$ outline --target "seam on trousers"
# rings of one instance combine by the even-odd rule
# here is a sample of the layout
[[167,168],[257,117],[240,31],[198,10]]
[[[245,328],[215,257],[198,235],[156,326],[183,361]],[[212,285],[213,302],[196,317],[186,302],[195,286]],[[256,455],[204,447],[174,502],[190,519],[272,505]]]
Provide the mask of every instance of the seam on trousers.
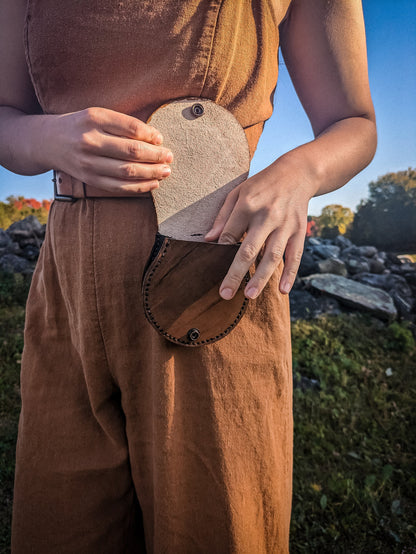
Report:
[[95,304],[98,326],[102,343],[107,369],[114,381],[119,385],[110,369],[110,365],[105,342],[98,304],[97,284],[96,275],[95,247],[96,224],[95,220],[96,212],[96,203],[94,199],[91,199],[92,203],[92,209],[93,213],[92,222],[92,229],[91,252],[92,256],[93,278],[94,288]]
[[209,72],[210,67],[213,48],[215,35],[217,30],[218,20],[219,14],[224,0],[220,0],[217,6],[217,9],[215,17],[215,21],[212,29],[211,42],[209,52],[207,59],[205,73],[199,96],[202,96],[205,87]]

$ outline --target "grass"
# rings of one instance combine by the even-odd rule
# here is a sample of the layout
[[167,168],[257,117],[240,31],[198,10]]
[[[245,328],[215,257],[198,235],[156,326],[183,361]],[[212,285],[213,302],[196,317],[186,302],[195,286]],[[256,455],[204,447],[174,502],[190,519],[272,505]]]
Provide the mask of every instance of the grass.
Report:
[[25,305],[30,279],[19,274],[14,275],[4,273],[0,274],[0,553],[4,554],[9,552],[10,538],[10,521],[11,515],[15,457],[15,446],[17,434],[17,427],[20,408],[19,380],[20,360],[23,347],[23,336]]
[[295,389],[294,400],[295,434],[294,489],[291,536],[292,552],[299,553],[321,552],[336,553],[387,553],[416,552],[416,445],[415,418],[416,396],[416,347],[414,339],[406,324],[395,322],[387,326],[376,319],[359,312],[338,316],[323,317],[315,322],[297,321],[292,325],[294,371],[320,381],[321,391]]
[[[416,420],[416,347],[414,338],[404,322],[387,325],[366,314],[353,313],[334,316],[325,316],[313,321],[295,321],[292,326],[294,373],[320,381],[320,390],[294,390],[295,437],[294,456],[294,485],[291,536],[291,553],[329,553],[333,554],[384,553],[416,554]],[[20,404],[19,389],[19,365],[23,342],[24,308],[29,282],[21,276],[1,275],[0,281],[0,554],[9,553],[15,445]]]

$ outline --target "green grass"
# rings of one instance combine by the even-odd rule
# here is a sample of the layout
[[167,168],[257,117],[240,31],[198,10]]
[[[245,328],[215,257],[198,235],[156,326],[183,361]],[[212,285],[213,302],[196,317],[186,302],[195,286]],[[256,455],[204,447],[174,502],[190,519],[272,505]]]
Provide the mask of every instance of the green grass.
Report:
[[[320,380],[321,390],[294,391],[295,436],[294,457],[294,486],[291,537],[291,553],[349,553],[393,553],[416,554],[416,417],[416,344],[406,324],[397,322],[387,325],[368,315],[354,313],[335,316],[323,316],[318,320],[293,322],[292,327],[294,371],[304,376]],[[23,342],[24,308],[29,283],[22,276],[1,276],[0,281],[0,554],[9,552],[15,444],[20,403],[19,390],[19,365]]]
[[292,552],[365,553],[416,552],[405,548],[416,547],[416,417],[416,348],[414,339],[406,324],[395,322],[388,326],[367,315],[356,313],[339,316],[324,317],[314,322],[297,321],[292,326],[294,370],[308,377],[320,380],[321,391],[294,392],[295,433],[294,490],[291,540]]
[[15,457],[15,446],[17,434],[17,427],[20,408],[19,380],[20,360],[23,347],[23,335],[25,303],[30,282],[30,278],[20,275],[0,274],[0,281],[0,550],[2,554],[9,552],[10,538],[10,521],[11,515]]

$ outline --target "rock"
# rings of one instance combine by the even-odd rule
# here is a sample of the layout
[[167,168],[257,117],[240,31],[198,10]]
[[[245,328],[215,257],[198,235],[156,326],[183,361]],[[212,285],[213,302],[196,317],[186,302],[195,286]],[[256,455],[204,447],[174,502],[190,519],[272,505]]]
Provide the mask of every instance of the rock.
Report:
[[304,251],[301,260],[298,272],[299,276],[304,276],[318,271],[318,267],[315,260],[313,256],[310,252]]
[[352,245],[347,247],[343,249],[340,255],[341,258],[345,260],[346,259],[351,256],[359,256],[359,252],[358,247],[352,244]]
[[326,259],[317,261],[317,263],[320,273],[331,273],[346,276],[348,275],[348,271],[344,262],[338,258],[334,257],[331,257]]
[[324,296],[315,296],[306,290],[293,290],[293,288],[289,294],[291,320],[302,319],[313,319],[323,313],[339,314],[341,310],[339,304],[336,299]]
[[31,260],[35,260],[38,258],[40,249],[36,246],[32,245],[29,244],[23,248],[23,255],[26,259]]
[[360,256],[371,257],[377,254],[377,248],[373,246],[360,246],[359,245],[358,250]]
[[387,267],[391,267],[389,266],[394,265],[400,266],[401,265],[401,261],[400,258],[398,258],[396,254],[390,252],[386,252],[386,258],[385,262]]
[[412,286],[416,287],[416,272],[414,271],[412,272],[407,272],[403,273],[403,277],[405,278],[407,283]]
[[321,244],[321,240],[319,238],[313,237],[309,237],[308,240],[308,244],[312,246],[319,246]]
[[353,246],[353,243],[349,239],[342,235],[338,235],[334,240],[333,242],[334,244],[342,249]]
[[302,278],[306,286],[315,289],[338,299],[342,304],[367,311],[383,319],[392,320],[397,317],[397,310],[391,297],[387,292],[378,288],[363,284],[351,279],[346,278],[342,276],[330,274],[315,274]]
[[370,266],[368,260],[363,258],[359,258],[354,256],[349,256],[345,261],[346,266],[349,272],[353,274],[364,272],[370,272]]
[[34,265],[24,258],[17,256],[13,254],[4,254],[0,259],[0,270],[11,273],[30,273],[34,270]]
[[334,245],[328,244],[320,244],[322,245],[313,246],[313,253],[320,257],[324,259],[330,257],[338,257],[341,251],[340,247]]
[[378,255],[374,257],[373,257],[368,260],[369,265],[369,269],[371,273],[380,274],[385,270],[384,260],[380,257]]
[[388,291],[395,287],[399,285],[407,285],[405,278],[399,275],[395,274],[374,274],[367,272],[361,272],[363,273],[358,273],[353,276],[352,279],[373,287],[381,288]]
[[294,373],[293,378],[293,384],[294,388],[300,388],[304,392],[308,390],[314,390],[318,391],[322,388],[318,380],[309,378],[305,376],[299,375],[299,376]]
[[6,233],[10,236],[12,240],[16,241],[20,241],[22,239],[32,238],[36,236],[42,236],[42,226],[39,221],[34,215],[31,215],[20,221],[14,223],[7,229]]
[[401,292],[393,289],[389,293],[393,299],[395,305],[397,309],[399,317],[405,319],[410,320],[414,320],[412,313],[415,302],[412,296],[402,294]]
[[415,304],[412,290],[404,277],[400,275],[391,273],[389,274],[381,274],[361,273],[353,276],[352,279],[356,280],[364,284],[380,288],[388,292],[393,299],[395,305],[401,318],[412,319],[412,310]]
[[33,246],[40,247],[42,242],[38,237],[34,236],[29,238],[21,239],[19,242],[20,247],[23,249],[27,246],[29,245]]
[[0,249],[5,249],[10,246],[12,241],[9,235],[2,229],[0,229]]

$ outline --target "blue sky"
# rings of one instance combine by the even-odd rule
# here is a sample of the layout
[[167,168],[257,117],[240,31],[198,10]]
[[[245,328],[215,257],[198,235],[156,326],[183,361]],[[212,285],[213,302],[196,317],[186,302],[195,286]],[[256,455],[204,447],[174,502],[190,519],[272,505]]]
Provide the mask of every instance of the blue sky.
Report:
[[[370,83],[378,124],[378,149],[372,164],[343,187],[331,193],[312,199],[309,205],[309,214],[319,215],[325,205],[336,203],[355,209],[360,200],[368,195],[368,183],[384,173],[416,167],[416,2],[412,0],[362,0],[366,25]],[[276,91],[274,112],[271,118],[267,121],[252,162],[250,176],[268,165],[283,153],[313,138],[310,125],[293,89],[286,69],[282,63]],[[29,177],[15,175],[0,166],[0,200],[4,200],[11,194],[41,199],[54,197],[50,173]]]

